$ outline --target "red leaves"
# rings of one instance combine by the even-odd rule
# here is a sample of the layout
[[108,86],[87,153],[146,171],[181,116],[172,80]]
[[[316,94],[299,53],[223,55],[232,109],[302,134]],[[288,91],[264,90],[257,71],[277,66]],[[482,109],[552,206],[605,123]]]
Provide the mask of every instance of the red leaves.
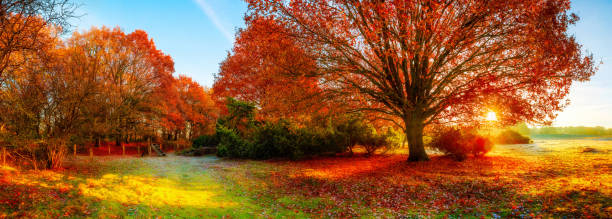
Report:
[[228,96],[234,97],[244,101],[255,102],[260,108],[260,115],[274,119],[291,117],[292,118],[307,117],[325,104],[318,96],[321,90],[319,83],[320,78],[316,76],[317,72],[315,60],[312,58],[315,51],[307,51],[306,46],[289,37],[292,31],[273,18],[254,18],[247,20],[248,28],[240,31],[231,54],[223,61],[219,75],[215,82],[213,89],[217,100],[222,101]]
[[[258,189],[248,190],[262,201],[262,197],[271,197],[269,205],[293,210],[298,209],[304,212],[325,217],[350,217],[384,215],[406,216],[405,212],[412,212],[417,215],[443,216],[526,217],[557,217],[563,215],[570,217],[578,217],[582,214],[606,217],[605,208],[601,204],[611,199],[603,197],[610,191],[608,183],[595,189],[594,184],[589,184],[590,190],[581,192],[579,184],[558,185],[555,181],[561,178],[570,181],[585,177],[590,178],[605,179],[598,170],[590,168],[597,163],[605,163],[610,159],[556,157],[525,155],[515,152],[516,148],[506,148],[512,152],[494,151],[495,154],[503,154],[510,157],[486,157],[457,162],[447,158],[433,157],[431,161],[420,163],[405,163],[405,157],[399,155],[367,158],[359,157],[331,157],[296,162],[282,161],[244,164],[235,169],[241,174],[248,175],[249,179],[239,178],[241,182],[248,180],[247,185],[257,185]],[[315,199],[320,205],[299,204]],[[288,203],[284,201],[289,197],[296,200]],[[587,165],[575,165],[580,163],[590,163]],[[284,203],[278,206],[278,202]]]
[[251,10],[248,16],[251,20],[274,20],[289,30],[290,34],[276,36],[288,41],[292,40],[317,62],[315,66],[324,78],[334,82],[333,89],[345,96],[360,96],[369,102],[384,105],[381,109],[374,104],[363,107],[385,112],[393,117],[404,118],[417,112],[425,112],[424,119],[432,123],[473,123],[480,115],[479,110],[485,107],[513,108],[504,112],[503,122],[515,123],[517,119],[544,123],[554,118],[556,112],[563,109],[571,82],[577,80],[588,80],[595,70],[590,56],[582,54],[580,47],[567,32],[567,27],[576,20],[575,15],[568,16],[569,1],[510,0],[506,1],[478,1],[468,0],[445,2],[424,0],[408,1],[281,1],[250,0],[249,5]]
[[[163,112],[161,125],[170,133],[178,131],[189,131],[188,136],[197,136],[205,134],[210,134],[214,128],[215,121],[218,116],[219,111],[211,96],[211,91],[203,87],[189,77],[180,74],[179,77],[173,80],[170,88],[164,90],[158,94],[162,102],[162,108]],[[185,130],[188,125],[192,129]]]

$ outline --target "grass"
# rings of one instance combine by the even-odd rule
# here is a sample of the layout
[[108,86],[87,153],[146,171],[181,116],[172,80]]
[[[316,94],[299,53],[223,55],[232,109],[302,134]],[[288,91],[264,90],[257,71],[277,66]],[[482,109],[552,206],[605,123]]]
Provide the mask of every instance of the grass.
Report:
[[36,172],[27,172],[5,171],[1,181],[3,185],[0,200],[16,203],[0,204],[0,216],[19,217],[33,217],[37,215],[47,215],[51,217],[88,217],[95,218],[132,217],[136,218],[157,216],[168,217],[221,217],[228,215],[239,218],[251,218],[258,212],[258,208],[249,200],[234,193],[216,180],[207,169],[205,164],[217,160],[213,158],[202,159],[179,157],[155,158],[135,158],[97,157],[93,161],[86,157],[79,157],[75,160],[70,161],[66,170],[57,172],[48,171]]
[[[612,142],[591,140],[536,140],[534,145],[499,145],[486,157],[457,162],[440,156],[433,156],[431,162],[405,163],[406,155],[401,153],[387,156],[361,157],[325,157],[301,161],[254,161],[219,159],[215,157],[157,157],[145,158],[112,156],[108,157],[78,157],[68,161],[66,170],[31,172],[6,169],[0,170],[0,217],[77,217],[106,218],[119,217],[136,218],[163,217],[204,218],[229,216],[233,218],[279,218],[376,217],[389,218],[434,217],[484,217],[488,218],[511,217],[537,218],[542,217],[591,217],[612,218],[612,154]],[[582,153],[584,147],[596,148],[599,153]]]

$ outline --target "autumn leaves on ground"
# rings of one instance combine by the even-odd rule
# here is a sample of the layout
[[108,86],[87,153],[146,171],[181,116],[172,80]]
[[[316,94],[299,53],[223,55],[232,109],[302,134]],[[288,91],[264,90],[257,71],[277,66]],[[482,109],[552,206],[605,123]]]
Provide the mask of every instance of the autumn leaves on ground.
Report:
[[570,12],[570,0],[391,0],[387,1],[305,0],[246,0],[245,27],[237,30],[234,43],[212,81],[198,82],[186,76],[190,72],[175,72],[173,57],[160,50],[145,29],[127,33],[121,28],[96,27],[73,32],[70,25],[79,4],[72,0],[0,0],[0,155],[0,218],[111,218],[115,217],[250,218],[381,218],[512,217],[529,218],[552,217],[612,218],[611,164],[612,130],[603,127],[533,128],[550,124],[569,102],[569,92],[575,82],[588,81],[597,71],[597,64],[567,30],[580,19]]
[[[405,164],[406,156],[401,154],[369,157],[326,157],[302,161],[251,161],[218,159],[213,156],[199,157],[183,157],[177,156],[144,158],[115,156],[90,158],[85,156],[69,158],[65,170],[36,172],[17,171],[6,168],[1,170],[0,208],[4,216],[15,217],[124,217],[218,217],[229,216],[233,218],[272,217],[399,217],[481,216],[490,217],[541,217],[556,216],[579,217],[589,216],[603,218],[612,216],[612,177],[610,173],[612,157],[609,153],[582,153],[579,146],[570,146],[562,150],[547,152],[546,144],[560,144],[559,140],[536,141],[535,145],[500,145],[486,157],[458,162],[444,157],[434,156],[430,162]],[[596,145],[597,150],[610,147],[610,142]],[[584,140],[573,143],[577,145],[593,142]]]

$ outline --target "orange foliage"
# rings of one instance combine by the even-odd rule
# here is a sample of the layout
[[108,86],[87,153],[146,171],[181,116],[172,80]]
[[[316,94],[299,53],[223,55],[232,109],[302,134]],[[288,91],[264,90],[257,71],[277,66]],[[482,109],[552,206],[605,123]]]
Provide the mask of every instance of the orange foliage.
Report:
[[269,119],[290,118],[301,120],[309,117],[314,113],[320,111],[324,112],[330,110],[329,106],[321,93],[321,81],[316,75],[318,74],[315,61],[307,51],[293,39],[287,37],[289,31],[280,23],[274,19],[261,18],[247,20],[247,28],[239,31],[232,53],[222,62],[220,72],[216,79],[214,86],[214,94],[219,102],[225,101],[225,97],[230,96],[245,101],[254,102],[260,109],[260,115]]
[[[212,98],[210,90],[207,90],[187,76],[179,75],[172,87],[172,89],[164,91],[164,95],[166,115],[162,120],[164,127],[171,131],[176,131],[183,130],[190,133],[185,133],[187,137],[192,138],[200,135],[213,133],[214,125],[218,116],[218,111]],[[185,130],[187,125],[190,130]]]
[[[217,113],[209,92],[191,79],[184,76],[177,78],[173,77],[174,65],[172,58],[156,48],[152,39],[142,29],[127,34],[119,28],[95,28],[82,32],[75,32],[69,39],[59,39],[56,27],[46,26],[37,32],[35,48],[12,51],[6,68],[0,70],[5,71],[0,79],[0,142],[18,146],[14,152],[26,157],[31,157],[33,165],[43,151],[48,151],[52,167],[58,167],[61,162],[56,163],[66,151],[66,145],[76,143],[82,145],[91,141],[99,142],[105,139],[114,138],[117,144],[129,141],[145,141],[145,138],[166,135],[173,140],[188,140],[194,136],[211,132]],[[30,17],[28,21],[32,25],[45,22]]]
[[87,100],[92,101],[86,107],[83,117],[90,121],[86,126],[84,135],[96,136],[112,135],[120,138],[129,134],[151,134],[155,126],[153,122],[164,103],[164,99],[158,96],[171,87],[174,81],[172,74],[174,70],[172,59],[156,48],[153,42],[144,31],[140,30],[127,34],[118,28],[111,29],[103,27],[92,29],[82,33],[75,33],[67,41],[66,54],[67,58],[66,69],[81,74],[82,83],[90,86],[82,92],[88,93]]

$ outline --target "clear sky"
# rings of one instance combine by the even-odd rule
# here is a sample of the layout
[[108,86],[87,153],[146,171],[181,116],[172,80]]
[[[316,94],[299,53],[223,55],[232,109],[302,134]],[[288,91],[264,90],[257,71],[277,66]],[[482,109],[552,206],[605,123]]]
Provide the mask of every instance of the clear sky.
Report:
[[[145,30],[154,40],[157,47],[174,58],[176,73],[190,76],[204,86],[210,87],[214,79],[214,74],[218,72],[219,64],[231,49],[234,35],[237,29],[244,26],[243,17],[247,7],[242,0],[83,0],[79,12],[82,16],[73,22],[75,30],[83,31],[95,26],[121,27],[126,33],[138,29]],[[612,129],[612,0],[573,0],[572,11],[582,18],[570,31],[586,51],[593,53],[597,61],[602,61],[596,74],[591,81],[573,85],[570,96],[571,104],[555,119],[554,126],[604,126]]]
[[225,58],[232,47],[235,30],[244,26],[243,16],[246,11],[246,4],[240,0],[72,0],[81,4],[77,13],[81,15],[80,19],[75,19],[73,29],[80,31],[88,30],[93,26],[121,27],[126,33],[138,29],[145,30],[154,41],[158,49],[171,56],[175,63],[176,74],[184,74],[193,78],[201,84],[208,87],[212,86],[214,73],[218,72],[219,64]]

